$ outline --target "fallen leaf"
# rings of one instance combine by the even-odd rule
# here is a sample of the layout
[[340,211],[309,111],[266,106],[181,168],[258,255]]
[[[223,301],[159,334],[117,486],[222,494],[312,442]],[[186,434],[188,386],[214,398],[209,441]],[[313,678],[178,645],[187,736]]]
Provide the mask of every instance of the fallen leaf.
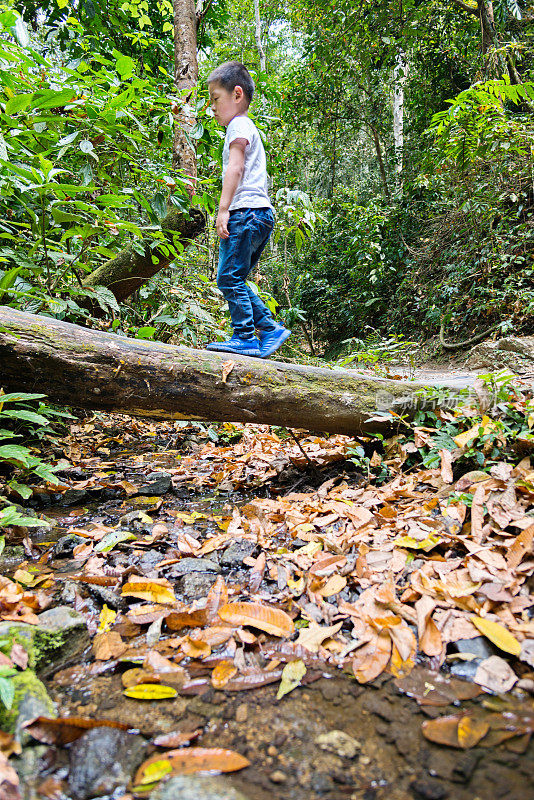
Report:
[[379,633],[374,635],[372,639],[357,650],[352,662],[352,666],[354,674],[359,683],[366,683],[373,680],[384,671],[390,659],[392,648],[392,643],[388,631],[384,630]]
[[458,721],[457,736],[460,747],[465,748],[473,747],[485,736],[489,729],[489,722],[469,716],[464,716]]
[[222,689],[237,673],[237,669],[233,662],[234,661],[224,660],[217,664],[212,673],[211,678],[211,682],[215,689]]
[[223,362],[222,367],[222,382],[227,384],[227,379],[229,375],[232,371],[235,365],[234,361],[228,360],[230,361]]
[[53,745],[65,745],[75,740],[88,730],[97,727],[108,727],[123,730],[128,730],[129,726],[122,723],[104,719],[95,719],[78,717],[59,718],[55,719],[40,716],[24,723],[22,727],[35,739],[43,743]]
[[194,639],[189,636],[186,636],[181,645],[181,649],[188,657],[196,659],[201,659],[210,655],[211,651],[210,645],[206,642]]
[[136,773],[134,781],[136,785],[141,785],[154,782],[154,778],[146,779],[147,769],[149,772],[152,764],[164,761],[169,763],[174,774],[193,774],[199,772],[233,772],[244,768],[250,765],[249,760],[235,751],[218,748],[205,748],[193,747],[167,751],[163,760],[160,754],[151,757],[140,766]]
[[300,685],[302,679],[306,673],[307,669],[304,663],[300,658],[299,660],[290,661],[284,668],[282,672],[281,680],[277,695],[277,700],[281,699],[283,696],[292,691]]
[[502,650],[517,656],[521,653],[521,644],[508,630],[498,623],[492,621],[485,618],[474,615],[470,617],[471,622],[477,627],[479,631],[498,647]]
[[327,627],[322,627],[312,620],[308,627],[300,629],[298,638],[295,642],[296,645],[301,645],[311,652],[317,653],[320,646],[325,639],[329,638],[339,631],[342,626],[343,622],[340,622],[335,625]]
[[95,659],[104,661],[119,657],[127,650],[127,646],[123,641],[119,633],[115,631],[105,631],[107,632],[97,634],[93,641],[93,652]]
[[191,741],[199,737],[202,732],[202,728],[196,728],[198,729],[187,731],[175,731],[170,733],[157,736],[152,742],[153,745],[160,747],[176,748],[187,744]]
[[322,597],[330,597],[337,594],[345,588],[347,584],[347,579],[340,575],[336,574],[329,577],[326,583],[318,592]]
[[157,578],[149,579],[137,576],[131,576],[130,580],[123,585],[121,596],[130,596],[146,600],[153,603],[172,604],[176,602],[173,588],[169,581],[163,578],[159,579]]
[[477,668],[474,678],[474,682],[493,692],[500,693],[504,693],[510,690],[518,680],[517,676],[506,661],[498,656],[491,656],[483,661]]
[[99,615],[98,633],[102,633],[107,631],[110,629],[110,625],[116,620],[117,612],[109,608],[105,603]]
[[177,691],[173,687],[157,684],[139,684],[124,690],[124,695],[131,698],[146,700],[152,700],[167,699],[175,697],[177,695]]
[[221,619],[235,625],[248,625],[259,629],[276,636],[285,637],[292,635],[294,631],[294,624],[291,618],[284,611],[257,603],[238,602],[225,604],[218,612]]

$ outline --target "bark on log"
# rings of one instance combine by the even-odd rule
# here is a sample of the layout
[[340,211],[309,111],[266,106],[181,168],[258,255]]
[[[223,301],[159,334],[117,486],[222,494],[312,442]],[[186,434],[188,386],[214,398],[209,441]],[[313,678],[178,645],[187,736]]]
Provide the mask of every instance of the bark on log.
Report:
[[192,239],[199,235],[205,228],[205,217],[200,211],[192,210],[187,218],[179,210],[175,209],[170,211],[161,223],[161,228],[169,236],[171,252],[160,246],[153,248],[150,243],[146,244],[143,255],[130,248],[123,250],[115,257],[107,261],[91,273],[83,282],[84,287],[103,286],[109,288],[119,303],[123,301],[139,288],[152,276],[169,265],[175,256],[172,246],[172,237],[177,234],[183,239]]
[[[422,383],[384,379],[348,370],[333,370],[192,349],[125,338],[0,306],[0,386],[6,391],[43,392],[52,401],[70,406],[110,411],[157,419],[184,419],[262,423],[353,435],[371,432],[390,433],[397,424],[374,416],[379,408],[389,408],[412,419],[415,409],[415,392],[425,387]],[[459,381],[443,381],[438,384],[459,393]],[[234,365],[225,383],[222,378],[224,363],[231,361]]]

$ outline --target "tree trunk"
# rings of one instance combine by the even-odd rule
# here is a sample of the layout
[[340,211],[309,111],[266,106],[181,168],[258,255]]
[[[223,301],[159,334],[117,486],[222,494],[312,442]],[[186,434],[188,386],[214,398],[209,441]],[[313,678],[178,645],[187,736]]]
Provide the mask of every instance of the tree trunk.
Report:
[[381,179],[383,186],[385,195],[389,200],[390,195],[385,168],[380,140],[376,128],[371,124],[370,127],[372,134],[379,167]]
[[260,9],[259,0],[254,0],[255,28],[255,39],[260,59],[260,68],[261,72],[266,72],[266,56],[263,48],[261,36],[261,26]]
[[393,73],[393,126],[395,161],[395,167],[396,189],[398,194],[402,196],[403,188],[404,135],[404,88],[407,78],[408,64],[406,56],[402,49],[397,51],[396,63]]
[[161,228],[166,233],[170,244],[153,247],[151,242],[145,244],[143,254],[139,253],[132,248],[127,248],[92,272],[83,282],[84,287],[104,286],[110,289],[118,302],[123,301],[144,284],[152,276],[169,265],[174,259],[176,254],[173,244],[173,238],[178,234],[180,238],[191,239],[199,235],[205,228],[205,218],[201,212],[192,209],[188,219],[178,209],[172,209],[161,222]]
[[[412,419],[418,402],[415,393],[423,384],[390,380],[346,370],[332,370],[192,349],[125,338],[0,306],[0,385],[7,391],[43,392],[52,402],[90,409],[98,409],[158,419],[184,419],[262,423],[348,434],[371,432],[389,433],[397,427],[395,419],[386,415],[376,416],[377,411],[390,409]],[[459,391],[460,381],[456,380],[452,386],[453,394]],[[224,382],[222,367],[232,367]]]
[[179,170],[191,179],[190,194],[192,195],[197,175],[196,152],[189,135],[195,123],[195,90],[198,79],[197,44],[197,18],[194,0],[174,0],[174,78],[176,91],[180,99],[181,104],[178,111],[175,115],[175,132],[173,154],[173,168]]

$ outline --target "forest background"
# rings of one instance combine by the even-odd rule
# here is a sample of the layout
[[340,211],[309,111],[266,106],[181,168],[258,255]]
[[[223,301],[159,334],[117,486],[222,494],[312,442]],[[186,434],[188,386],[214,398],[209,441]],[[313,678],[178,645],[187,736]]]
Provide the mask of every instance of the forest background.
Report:
[[[275,236],[253,280],[288,326],[301,330],[290,356],[372,360],[372,348],[402,349],[404,341],[429,339],[444,325],[448,338],[462,339],[496,326],[501,332],[532,333],[533,287],[534,50],[533,9],[523,0],[413,0],[373,3],[364,0],[263,0],[209,1],[171,0],[61,0],[44,5],[0,3],[0,126],[0,303],[128,335],[199,346],[224,333],[224,303],[214,281],[217,253],[213,214],[220,189],[220,162],[224,131],[212,119],[205,78],[216,64],[236,57],[250,68],[258,89],[250,113],[264,135],[278,219]],[[152,255],[154,275],[123,298],[93,272],[127,247],[141,258]],[[193,19],[196,54],[173,37],[175,22],[186,30]],[[168,235],[168,211],[176,212],[194,239]]]

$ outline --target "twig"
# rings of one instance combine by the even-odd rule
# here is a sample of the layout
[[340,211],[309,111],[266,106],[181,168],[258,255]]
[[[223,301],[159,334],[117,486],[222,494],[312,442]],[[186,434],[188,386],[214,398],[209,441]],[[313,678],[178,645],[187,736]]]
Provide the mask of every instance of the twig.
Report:
[[303,448],[300,442],[294,432],[291,428],[286,428],[296,443],[301,452],[304,456],[309,465],[316,475],[321,475],[316,465],[312,461],[306,452]]

